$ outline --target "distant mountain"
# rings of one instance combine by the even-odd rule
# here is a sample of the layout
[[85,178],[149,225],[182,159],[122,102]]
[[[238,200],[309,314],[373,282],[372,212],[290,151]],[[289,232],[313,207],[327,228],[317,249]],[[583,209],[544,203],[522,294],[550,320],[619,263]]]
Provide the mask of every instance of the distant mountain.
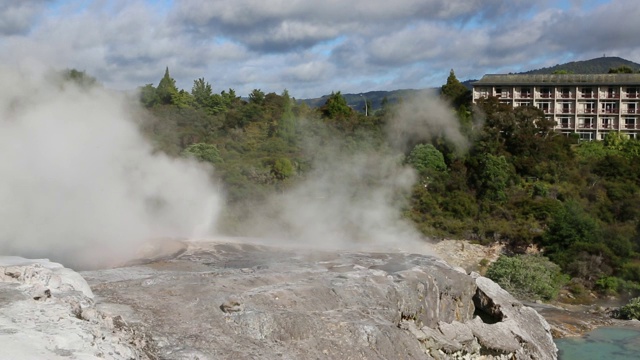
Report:
[[[400,90],[386,91],[372,91],[359,94],[342,94],[351,108],[359,112],[364,113],[365,109],[364,103],[365,99],[371,102],[371,107],[368,111],[373,112],[381,108],[381,104],[385,96],[390,103],[398,102],[401,99],[426,91],[433,91],[436,89],[398,89]],[[305,103],[312,108],[323,106],[326,102],[330,95],[325,95],[319,98],[305,99],[298,100],[299,103]]]
[[618,57],[601,57],[583,61],[578,61],[555,65],[555,66],[522,72],[521,74],[551,74],[557,71],[567,71],[568,73],[581,74],[598,74],[607,73],[612,68],[616,68],[622,66],[627,66],[635,72],[640,71],[640,64]]
[[[589,60],[571,62],[567,63],[520,73],[521,74],[551,74],[557,71],[565,71],[576,74],[592,74],[607,73],[612,68],[616,68],[622,66],[627,66],[635,72],[640,72],[640,64],[618,57],[602,57]],[[435,91],[436,87],[429,89],[405,89],[389,91],[373,91],[360,94],[342,94],[347,101],[348,105],[358,112],[364,113],[364,97],[371,102],[372,107],[369,111],[374,111],[380,109],[382,100],[386,97],[390,103],[396,102],[403,98],[413,95],[423,91]],[[299,104],[303,102],[312,107],[320,107],[325,104],[330,95],[325,95],[319,98],[305,99],[298,100]],[[478,80],[467,80],[462,82],[467,88],[472,89],[471,84]]]

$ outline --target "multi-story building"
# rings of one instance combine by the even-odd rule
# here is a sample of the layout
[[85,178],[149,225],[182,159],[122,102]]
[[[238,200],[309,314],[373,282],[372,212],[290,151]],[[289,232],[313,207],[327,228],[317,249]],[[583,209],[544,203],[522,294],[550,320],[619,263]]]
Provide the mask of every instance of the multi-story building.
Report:
[[500,102],[518,106],[535,106],[542,110],[548,118],[555,121],[557,131],[567,134],[577,133],[582,140],[604,139],[608,132],[621,132],[632,138],[640,139],[640,74],[574,74],[498,75],[490,74],[473,83],[473,103],[482,97],[495,96]]

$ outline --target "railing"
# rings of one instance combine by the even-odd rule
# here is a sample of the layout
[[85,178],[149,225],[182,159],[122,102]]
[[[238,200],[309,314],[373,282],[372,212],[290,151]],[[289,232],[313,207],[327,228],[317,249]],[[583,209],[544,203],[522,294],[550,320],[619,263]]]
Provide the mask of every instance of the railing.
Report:
[[594,109],[584,109],[579,112],[582,114],[594,114],[598,112]]
[[532,94],[530,93],[520,93],[519,99],[520,98],[532,98]]
[[636,93],[626,93],[626,98],[638,98],[638,94]]
[[602,129],[612,129],[614,126],[611,124],[601,124],[600,127]]
[[636,109],[628,109],[623,113],[630,114],[634,114],[636,113]]
[[511,94],[507,92],[502,92],[504,93],[496,93],[496,95],[495,96],[499,98],[511,98]]
[[572,109],[563,109],[565,108],[561,109],[561,113],[566,114],[568,114],[573,113]]
[[542,113],[549,114],[553,114],[553,111],[550,109],[540,109],[544,112]]
[[625,124],[625,129],[640,129],[640,124],[636,125],[632,124]]
[[561,124],[559,125],[561,129],[572,129],[573,127],[573,125],[571,124]]
[[590,94],[581,94],[581,98],[586,99],[597,99],[598,97],[598,96],[592,93]]
[[619,113],[619,109],[605,109],[607,110],[602,110],[601,113],[606,114],[617,114]]
[[553,94],[549,93],[541,93],[540,96],[540,98],[547,99],[553,98],[554,97]]
[[594,125],[592,124],[580,124],[579,123],[578,128],[583,129],[590,129],[594,128]]
[[608,94],[610,93],[603,95],[603,98],[610,99],[617,99],[621,96],[618,94]]
[[560,96],[562,98],[568,99],[569,98],[573,98],[573,94],[569,93],[568,94],[566,93],[561,93]]

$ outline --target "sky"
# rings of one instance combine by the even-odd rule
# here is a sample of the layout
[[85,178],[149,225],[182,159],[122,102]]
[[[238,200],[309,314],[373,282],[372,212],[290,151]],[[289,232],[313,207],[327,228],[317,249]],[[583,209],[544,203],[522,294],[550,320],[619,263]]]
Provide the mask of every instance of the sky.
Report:
[[459,80],[478,79],[484,74],[516,72],[604,56],[617,56],[640,63],[640,7],[636,0],[323,0],[0,0],[0,64],[31,70],[75,68],[95,77],[109,89],[132,90],[147,84],[157,85],[167,67],[180,88],[190,91],[195,79],[204,78],[218,92],[231,88],[240,96],[247,96],[253,89],[280,93],[286,88],[294,98],[312,98],[338,91],[345,93],[362,93],[376,90],[415,89],[442,86],[452,68]]

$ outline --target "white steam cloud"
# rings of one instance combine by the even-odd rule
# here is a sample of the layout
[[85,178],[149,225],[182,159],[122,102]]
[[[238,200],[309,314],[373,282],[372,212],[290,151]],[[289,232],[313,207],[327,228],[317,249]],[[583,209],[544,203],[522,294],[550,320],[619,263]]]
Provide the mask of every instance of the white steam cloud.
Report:
[[130,259],[141,244],[156,237],[178,236],[182,237],[211,235],[221,204],[221,198],[211,184],[209,170],[204,165],[155,153],[139,133],[131,115],[131,106],[122,95],[99,88],[84,89],[59,81],[46,81],[44,76],[28,75],[15,69],[0,68],[3,85],[0,92],[0,253],[27,256],[47,256],[72,266],[87,267],[111,265]]
[[320,146],[310,139],[305,139],[316,155],[313,172],[305,175],[306,179],[291,189],[270,199],[266,207],[255,207],[253,213],[246,214],[245,234],[254,237],[266,237],[277,242],[286,241],[290,244],[319,248],[382,251],[397,250],[433,254],[428,241],[402,213],[409,208],[408,199],[417,179],[414,169],[403,163],[403,154],[411,144],[428,141],[437,136],[444,136],[463,151],[467,145],[467,141],[460,131],[459,123],[450,107],[441,101],[431,92],[424,92],[420,96],[407,100],[400,105],[386,130],[391,146],[383,149],[364,148],[356,151],[347,151],[349,141],[342,142],[338,141]]

